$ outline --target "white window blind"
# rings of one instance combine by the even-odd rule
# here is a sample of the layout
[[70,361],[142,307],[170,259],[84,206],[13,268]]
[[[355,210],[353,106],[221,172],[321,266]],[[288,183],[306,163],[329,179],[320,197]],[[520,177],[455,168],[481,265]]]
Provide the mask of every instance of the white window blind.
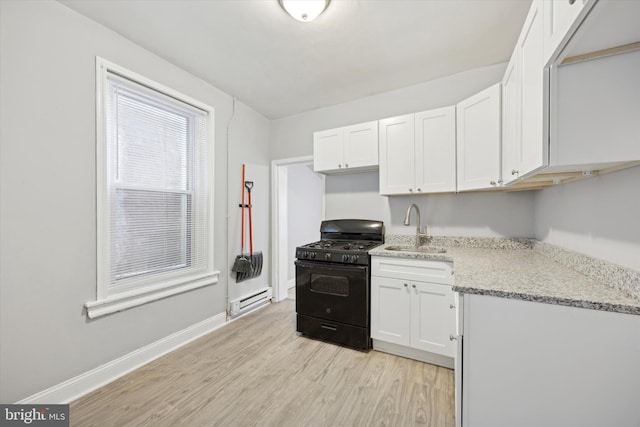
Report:
[[[211,132],[212,112],[184,101],[172,90],[159,90],[154,82],[129,78],[120,68],[117,73],[99,61],[101,92],[99,96],[99,124],[103,130],[98,137],[98,283],[97,302],[86,303],[91,318],[91,309],[112,301],[157,292],[159,298],[178,292],[167,292],[171,288],[191,289],[217,281],[217,272],[213,272],[212,173]],[[114,308],[100,309],[99,315],[139,304],[128,302]],[[156,299],[147,297],[141,303]]]
[[109,72],[107,79],[106,137],[108,145],[108,175],[107,206],[110,263],[108,293],[121,291],[145,284],[206,271],[208,263],[206,237],[208,233],[207,142],[206,113],[181,102]]

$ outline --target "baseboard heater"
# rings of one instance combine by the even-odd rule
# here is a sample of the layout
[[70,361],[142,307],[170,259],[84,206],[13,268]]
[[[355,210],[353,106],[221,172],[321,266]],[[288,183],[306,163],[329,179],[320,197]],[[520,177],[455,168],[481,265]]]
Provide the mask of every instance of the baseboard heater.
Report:
[[228,317],[230,318],[234,318],[250,311],[270,302],[272,295],[272,287],[266,287],[248,296],[234,300],[229,302]]

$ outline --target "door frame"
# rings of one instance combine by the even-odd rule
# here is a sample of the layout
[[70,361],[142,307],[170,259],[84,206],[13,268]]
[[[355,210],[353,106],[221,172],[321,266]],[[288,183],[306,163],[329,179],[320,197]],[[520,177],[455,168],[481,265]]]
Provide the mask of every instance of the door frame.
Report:
[[[313,156],[304,156],[301,157],[273,160],[271,164],[271,182],[272,186],[271,191],[272,196],[271,203],[271,251],[272,255],[271,266],[272,302],[278,302],[287,298],[288,288],[288,272],[287,263],[288,253],[288,211],[287,207],[288,197],[287,184],[288,186],[287,166],[302,164],[313,164]],[[323,218],[324,216],[324,197],[323,199]],[[322,178],[324,183],[324,175]]]

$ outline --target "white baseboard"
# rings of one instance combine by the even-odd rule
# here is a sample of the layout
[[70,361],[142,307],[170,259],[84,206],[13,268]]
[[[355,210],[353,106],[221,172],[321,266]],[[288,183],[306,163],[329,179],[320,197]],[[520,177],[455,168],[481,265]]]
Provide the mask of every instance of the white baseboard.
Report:
[[454,358],[433,353],[383,341],[373,339],[373,349],[379,351],[432,364],[433,364],[454,370],[455,362]]
[[192,341],[225,325],[226,321],[226,313],[220,313],[136,350],[114,360],[68,380],[21,400],[16,404],[66,404],[83,396],[156,359],[187,344]]

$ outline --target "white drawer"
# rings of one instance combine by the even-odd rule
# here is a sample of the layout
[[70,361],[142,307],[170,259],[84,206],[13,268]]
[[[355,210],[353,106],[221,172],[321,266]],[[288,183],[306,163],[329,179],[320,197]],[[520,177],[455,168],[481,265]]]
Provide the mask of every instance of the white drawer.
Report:
[[453,269],[453,264],[450,262],[399,258],[391,257],[382,257],[372,256],[372,276],[384,277],[428,282],[446,284],[454,284]]

